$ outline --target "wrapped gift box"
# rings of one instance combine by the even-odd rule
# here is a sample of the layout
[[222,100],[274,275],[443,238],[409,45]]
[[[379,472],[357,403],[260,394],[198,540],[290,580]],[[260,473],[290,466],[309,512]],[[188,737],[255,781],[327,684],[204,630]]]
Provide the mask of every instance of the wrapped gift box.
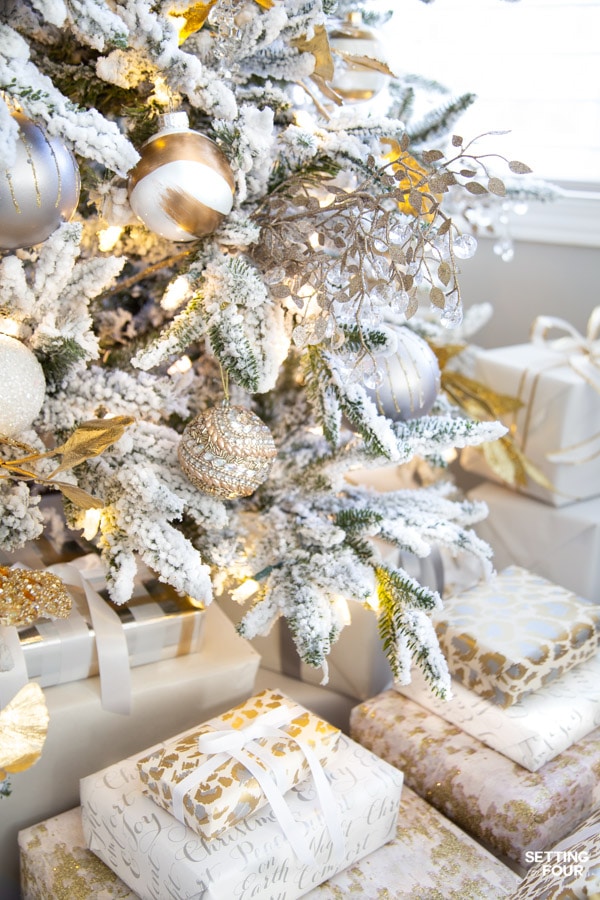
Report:
[[548,686],[526,696],[508,708],[504,708],[480,696],[454,680],[452,684],[452,699],[445,701],[435,696],[419,670],[413,670],[411,685],[393,685],[400,693],[459,728],[533,773],[592,731],[600,727],[600,652],[594,656],[565,674]]
[[[324,765],[334,752],[340,731],[278,692],[265,690],[180,738],[171,741],[137,763],[144,792],[157,803],[207,840],[215,838],[267,804],[268,800],[260,783],[260,773],[274,779],[280,792],[285,792],[306,779],[310,769],[300,743],[311,748],[320,764]],[[271,725],[265,734],[248,738],[242,749],[245,757],[249,753],[248,764],[258,767],[259,777],[244,765],[244,758],[200,750],[199,739],[218,736],[221,741],[228,736],[241,737],[260,717],[282,714],[281,724],[276,727]],[[177,805],[177,787],[201,769],[206,773],[182,792]]]
[[[180,595],[168,585],[161,583],[140,559],[131,602],[121,606],[111,603],[106,587],[105,570],[98,554],[90,554],[71,561],[68,565],[74,567],[117,615],[126,641],[130,668],[200,650],[202,640],[204,612],[189,597]],[[82,586],[66,585],[73,603],[71,614],[66,620],[41,618],[32,624],[17,630],[28,678],[35,680],[44,687],[98,675],[97,640],[88,604]]]
[[176,896],[181,900],[225,900],[275,896],[288,900],[307,894],[312,888],[387,842],[395,833],[403,779],[400,772],[342,734],[327,775],[341,820],[344,848],[337,856],[311,778],[287,793],[285,799],[291,815],[300,824],[314,856],[314,863],[300,862],[269,807],[254,814],[210,843],[177,821],[143,793],[135,756],[81,781],[81,801],[83,828],[87,846],[144,900]]
[[571,832],[600,804],[600,729],[595,730],[533,774],[392,689],[354,708],[351,717],[351,733],[352,737],[403,771],[408,786],[499,857],[508,860],[524,873],[532,864],[531,854],[551,847]]
[[483,483],[470,490],[468,496],[470,500],[487,503],[489,510],[488,518],[474,526],[478,535],[490,545],[494,552],[494,562],[497,570],[514,563],[567,588],[577,594],[595,602],[600,602],[600,497],[558,509],[491,483]]
[[577,900],[582,897],[591,900],[600,896],[600,810],[596,810],[578,829],[550,850],[535,855],[535,862],[510,900]]
[[238,636],[228,618],[212,603],[205,612],[205,638],[200,652],[165,660],[131,670],[132,710],[128,717],[109,712],[102,708],[99,677],[63,684],[44,689],[50,720],[48,734],[41,758],[31,769],[11,776],[12,794],[1,799],[0,832],[0,873],[17,881],[17,830],[79,805],[79,779],[136,752],[140,752],[169,734],[175,734],[224,711],[252,694],[260,658],[246,641]]
[[[511,414],[503,419],[507,425],[516,424],[521,449],[552,485],[552,491],[529,478],[522,492],[555,506],[561,506],[600,494],[600,435],[598,428],[600,417],[600,394],[582,369],[587,363],[583,353],[567,355],[542,344],[530,343],[488,350],[479,350],[474,356],[474,378],[495,391],[521,399],[524,405],[515,416]],[[484,463],[481,454],[470,450],[461,455],[461,462],[465,467],[495,480],[500,480]]]
[[[414,900],[418,897],[434,898],[442,882],[447,896],[483,900],[494,900],[512,895],[520,880],[517,875],[405,786],[402,792],[400,809],[394,837],[386,844],[307,894],[307,900],[336,900],[348,894],[367,900],[380,900],[388,895],[392,884],[394,900]],[[137,897],[96,855],[86,848],[79,807],[19,832],[22,900],[45,900],[62,897],[83,900],[133,900]]]
[[491,579],[445,600],[443,610],[434,614],[433,620],[442,650],[447,659],[449,670],[456,679],[483,697],[503,706],[509,706],[526,695],[553,681],[580,663],[595,655],[598,645],[598,627],[600,623],[600,607],[518,566],[509,566]]

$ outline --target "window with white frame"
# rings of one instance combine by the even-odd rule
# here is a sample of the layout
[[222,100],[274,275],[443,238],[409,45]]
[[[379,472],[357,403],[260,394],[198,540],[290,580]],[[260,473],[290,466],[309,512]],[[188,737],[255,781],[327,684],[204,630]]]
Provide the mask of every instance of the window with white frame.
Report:
[[527,163],[536,175],[568,191],[559,210],[549,210],[550,221],[560,211],[561,221],[549,227],[564,236],[568,242],[600,246],[600,0],[436,0],[426,3],[416,0],[397,0],[387,5],[396,13],[384,29],[391,67],[402,72],[413,72],[436,79],[456,93],[473,92],[478,99],[460,120],[460,132],[465,139],[490,131],[509,131],[507,135],[494,135],[477,145]]

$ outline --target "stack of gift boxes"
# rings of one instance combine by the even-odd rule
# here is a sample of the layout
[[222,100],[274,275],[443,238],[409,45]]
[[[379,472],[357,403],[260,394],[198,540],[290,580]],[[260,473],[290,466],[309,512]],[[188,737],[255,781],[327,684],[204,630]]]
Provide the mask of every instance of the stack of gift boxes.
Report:
[[17,831],[78,805],[80,778],[162,739],[166,734],[176,733],[247,698],[253,692],[260,659],[248,643],[240,638],[224,613],[214,604],[204,609],[161,582],[140,560],[131,602],[120,608],[108,602],[104,569],[98,556],[79,536],[67,530],[52,498],[44,498],[45,537],[1,561],[6,567],[17,562],[31,569],[55,572],[65,583],[73,605],[68,619],[38,618],[26,627],[0,626],[0,637],[13,665],[0,672],[0,708],[4,709],[29,681],[41,684],[49,716],[48,731],[41,757],[32,768],[9,775],[11,795],[2,797],[0,821],[0,890],[16,889],[19,879]]
[[402,772],[278,691],[266,690],[202,725],[81,780],[81,806],[20,832],[23,900],[46,900],[50,895],[100,899],[138,897],[142,900],[232,900],[290,900],[303,896],[328,900],[350,892],[367,900],[388,896],[401,900],[439,896],[440,878],[451,896],[486,899],[510,897],[520,878],[404,785]]
[[[468,492],[471,499],[485,502],[490,510],[487,519],[477,527],[478,534],[492,546],[497,569],[512,564],[520,565],[591,600],[600,602],[600,339],[600,310],[599,306],[590,317],[587,336],[579,335],[567,321],[541,316],[533,322],[530,343],[475,352],[473,360],[473,377],[486,389],[515,398],[522,404],[519,410],[504,417],[518,448],[541,477],[533,477],[530,470],[523,483],[511,487],[501,478],[501,469],[494,470],[487,465],[480,448],[468,448],[461,453],[460,464],[463,469],[485,480]],[[552,334],[561,336],[550,340]]]
[[600,607],[520,567],[511,565],[488,581],[448,598],[433,620],[452,675],[452,699],[437,699],[416,672],[410,685],[393,687],[353,709],[351,718],[351,737],[403,770],[407,785],[522,875],[583,823],[600,805],[600,657],[598,646]]

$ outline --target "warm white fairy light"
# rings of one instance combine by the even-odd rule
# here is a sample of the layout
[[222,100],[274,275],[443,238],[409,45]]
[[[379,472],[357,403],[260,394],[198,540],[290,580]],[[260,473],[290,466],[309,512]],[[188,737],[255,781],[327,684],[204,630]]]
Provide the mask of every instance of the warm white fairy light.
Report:
[[108,226],[98,232],[98,244],[100,252],[108,252],[114,248],[122,234],[123,228],[120,226],[112,225],[114,226]]
[[161,304],[162,308],[168,311],[172,311],[178,308],[186,298],[189,291],[189,287],[188,280],[183,276],[178,277],[168,285],[161,300]]
[[0,320],[0,333],[12,337],[16,337],[19,335],[21,327],[19,322],[15,319],[11,317],[2,317]]
[[231,598],[236,602],[242,604],[256,593],[260,587],[259,582],[252,578],[248,578],[231,592]]
[[90,508],[85,511],[84,518],[83,536],[85,540],[91,541],[97,534],[100,524],[102,510],[97,508]]
[[182,374],[190,370],[192,366],[191,358],[185,355],[178,359],[169,367],[167,371],[169,375]]

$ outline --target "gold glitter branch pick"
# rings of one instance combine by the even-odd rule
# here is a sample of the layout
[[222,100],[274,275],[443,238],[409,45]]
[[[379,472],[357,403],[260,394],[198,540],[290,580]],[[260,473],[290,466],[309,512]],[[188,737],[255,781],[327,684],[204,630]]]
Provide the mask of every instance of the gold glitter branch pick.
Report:
[[43,692],[37,683],[29,682],[16,695],[4,709],[0,710],[0,781],[9,773],[21,772],[31,767],[40,757],[48,731],[49,717]]
[[11,569],[0,565],[0,625],[21,627],[28,625],[40,617],[67,618],[71,609],[72,601],[61,579],[52,573],[22,569]]

